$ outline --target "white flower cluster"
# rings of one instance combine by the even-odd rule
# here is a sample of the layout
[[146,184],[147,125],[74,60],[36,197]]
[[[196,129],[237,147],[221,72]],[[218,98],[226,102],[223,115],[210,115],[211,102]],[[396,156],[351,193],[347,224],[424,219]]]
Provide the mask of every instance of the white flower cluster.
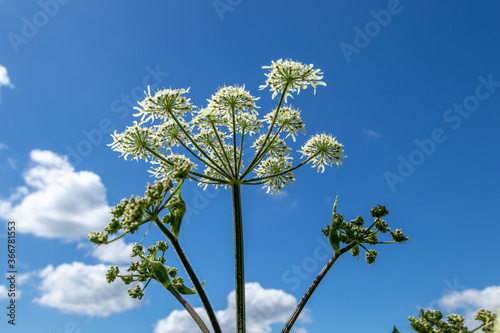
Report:
[[[294,181],[293,170],[309,162],[323,172],[325,165],[340,164],[340,159],[344,158],[342,145],[336,141],[334,137],[324,134],[313,136],[300,150],[306,160],[293,167],[291,152],[285,141],[289,136],[295,141],[298,133],[305,133],[305,125],[300,116],[300,111],[289,105],[282,105],[282,101],[295,92],[305,89],[310,85],[315,89],[317,85],[325,85],[320,70],[298,62],[281,59],[263,68],[269,68],[266,83],[261,89],[270,86],[273,96],[282,93],[279,104],[261,120],[258,116],[256,101],[260,98],[252,96],[243,86],[223,86],[209,99],[206,107],[198,108],[194,107],[186,96],[190,89],[161,89],[152,94],[149,88],[143,101],[138,102],[136,117],[140,117],[141,121],[128,128],[122,133],[115,132],[112,136],[113,142],[110,146],[126,158],[131,154],[133,159],[151,160],[152,168],[151,173],[159,179],[180,171],[176,167],[181,161],[183,166],[182,172],[201,185],[230,186],[234,181],[244,184],[263,184],[271,194],[278,192],[287,184]],[[248,166],[243,165],[243,149],[246,137],[258,134],[252,145],[257,150]],[[176,149],[180,149],[196,158],[204,169],[202,173],[196,172],[196,166],[183,155],[178,153]],[[244,178],[253,171],[257,177],[250,179]],[[268,124],[266,132],[262,133],[264,123]]]
[[303,147],[301,151],[303,155],[312,159],[312,167],[317,167],[318,171],[324,172],[324,165],[332,166],[333,164],[342,165],[340,159],[345,157],[343,149],[343,145],[338,142],[335,137],[323,133],[314,136],[309,139]]
[[270,69],[270,73],[266,74],[267,78],[265,85],[261,85],[260,90],[265,89],[268,85],[273,93],[272,98],[276,97],[278,93],[282,93],[286,89],[285,100],[286,103],[288,96],[292,96],[291,93],[295,92],[299,93],[301,89],[306,89],[308,85],[312,86],[315,94],[317,85],[321,85],[326,86],[326,83],[320,81],[323,77],[320,69],[313,69],[313,64],[305,65],[299,62],[293,61],[289,59],[285,60],[280,59],[276,62],[272,61],[272,66],[263,66],[264,69]]

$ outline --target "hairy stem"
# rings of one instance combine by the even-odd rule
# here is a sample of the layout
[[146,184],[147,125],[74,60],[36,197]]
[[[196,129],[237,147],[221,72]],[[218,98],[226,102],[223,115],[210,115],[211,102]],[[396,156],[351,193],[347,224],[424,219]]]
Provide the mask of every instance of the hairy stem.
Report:
[[171,292],[174,296],[182,305],[187,311],[195,321],[203,333],[210,333],[209,329],[206,326],[203,321],[196,312],[187,301],[183,298],[181,294],[178,293],[172,285],[168,285],[170,286],[166,289]]
[[194,286],[206,311],[208,315],[215,333],[220,333],[222,332],[214,311],[208,298],[198,278],[177,239],[157,218],[155,223],[168,239],[172,245],[184,267]]
[[237,333],[245,333],[246,329],[245,318],[245,288],[244,265],[243,231],[241,199],[240,183],[236,183],[232,185],[233,210],[234,224],[235,274],[235,283],[236,307]]
[[319,284],[339,257],[344,253],[350,250],[356,243],[352,243],[345,247],[344,247],[338,255],[334,254],[327,263],[312,283],[304,295],[294,311],[284,327],[281,333],[288,333],[291,329],[303,309],[311,296]]

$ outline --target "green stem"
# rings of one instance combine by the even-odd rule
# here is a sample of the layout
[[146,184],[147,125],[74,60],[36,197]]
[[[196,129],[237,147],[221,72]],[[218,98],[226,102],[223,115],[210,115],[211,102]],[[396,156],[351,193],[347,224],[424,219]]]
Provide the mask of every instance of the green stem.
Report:
[[191,306],[171,284],[166,290],[170,291],[173,295],[182,305],[195,321],[203,333],[210,333],[209,329],[206,326],[203,321],[196,312]]
[[235,268],[235,283],[236,305],[236,309],[237,333],[245,333],[246,329],[245,318],[245,288],[244,265],[243,231],[241,199],[241,183],[234,183],[232,186],[233,210],[234,222],[234,234]]
[[231,107],[232,116],[233,130],[233,146],[234,166],[235,169],[234,172],[234,177],[238,177],[239,173],[238,167],[237,164],[237,159],[236,161],[237,156],[236,143],[237,142],[236,137],[237,132],[236,127],[236,123],[235,119],[236,117],[234,107]]
[[183,265],[195,288],[206,311],[208,315],[215,333],[220,333],[222,332],[214,311],[208,298],[198,278],[185,254],[176,237],[157,219],[154,221],[159,228],[169,240]]
[[[229,174],[227,174],[223,168],[219,166],[216,162],[211,159],[210,160],[214,165],[213,167],[211,163],[209,163],[203,159],[199,156],[192,150],[186,144],[180,140],[178,140],[181,145],[190,153],[201,162],[206,165],[211,167],[216,170],[217,170],[223,175],[229,178],[230,178]],[[202,148],[197,146],[198,151],[204,153],[204,151],[200,150]]]
[[319,284],[339,257],[344,253],[350,250],[356,243],[352,243],[342,249],[339,255],[334,254],[326,264],[318,275],[312,283],[304,295],[294,311],[284,327],[281,333],[288,333],[291,329],[303,309],[311,296]]
[[[220,184],[224,184],[224,182],[223,180],[208,176],[197,172],[192,171],[189,173],[199,177],[214,181]],[[153,150],[147,147],[145,149],[147,150],[158,159],[171,166],[172,166],[175,164],[170,161],[169,161],[165,158]]]
[[281,95],[280,100],[277,107],[275,115],[266,135],[265,139],[263,141],[261,146],[254,157],[252,161],[241,177],[242,180],[247,174],[251,172],[256,165],[260,162],[258,159],[260,154],[262,153],[262,149],[266,146],[267,141],[269,138],[272,132],[272,130],[276,122],[279,111],[285,95],[287,91],[288,83],[286,83]]
[[[205,163],[206,165],[211,167],[214,169],[218,169],[218,171],[225,175],[225,174],[224,170],[220,168],[218,164],[214,161],[212,159],[197,143],[188,132],[182,125],[174,114],[171,110],[167,110],[172,118],[193,145],[210,163]],[[183,140],[178,139],[178,142],[184,145],[182,141]],[[194,156],[198,156],[197,155],[193,153]]]
[[278,173],[263,177],[258,177],[243,181],[243,183],[247,184],[252,182],[265,180],[267,179],[276,177],[293,171],[297,169],[307,163],[314,158],[317,154],[311,156],[307,159],[296,166],[291,168],[289,168]]
[[238,172],[237,175],[238,175],[242,165],[242,161],[243,145],[244,141],[245,131],[243,128],[242,131],[240,145],[240,151],[239,156],[236,162],[234,163],[237,163],[237,168]]
[[[223,143],[214,124],[215,123],[210,123],[218,141],[224,156],[227,162],[228,173],[231,173],[231,163],[228,156]],[[222,161],[221,157],[220,160]],[[214,151],[216,151],[215,148]]]

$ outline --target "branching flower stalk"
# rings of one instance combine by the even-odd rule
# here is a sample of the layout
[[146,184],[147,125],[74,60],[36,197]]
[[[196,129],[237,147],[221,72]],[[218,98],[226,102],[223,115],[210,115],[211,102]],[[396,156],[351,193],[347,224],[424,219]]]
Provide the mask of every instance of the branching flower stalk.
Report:
[[[136,122],[122,133],[113,133],[112,149],[121,153],[126,160],[129,155],[134,160],[141,159],[152,162],[152,174],[161,179],[167,178],[176,162],[183,162],[191,166],[185,177],[205,187],[211,185],[232,188],[235,253],[235,275],[237,332],[245,333],[245,294],[243,228],[241,190],[241,185],[264,185],[268,193],[275,194],[295,180],[293,171],[308,163],[323,173],[325,166],[340,165],[340,159],[344,158],[343,146],[330,135],[318,134],[311,137],[299,151],[304,161],[295,166],[285,139],[291,136],[295,142],[296,134],[305,132],[305,127],[300,117],[300,111],[287,104],[287,98],[311,85],[315,91],[317,85],[325,85],[320,70],[299,62],[281,59],[264,68],[269,69],[266,82],[259,89],[270,88],[273,98],[280,94],[278,106],[259,121],[256,102],[259,98],[253,96],[242,86],[222,86],[209,100],[205,107],[198,108],[191,104],[190,99],[185,96],[190,89],[162,89],[153,93],[148,89],[145,99],[135,108],[138,112],[135,116],[140,117],[140,122]],[[252,146],[256,151],[248,167],[243,164],[245,139],[260,131],[265,121],[269,124],[265,133],[257,137]],[[204,169],[203,173],[195,171],[198,167],[186,157],[186,153],[196,160]],[[255,173],[255,177],[248,177],[251,172]]]
[[[385,206],[376,206],[371,209],[371,214],[375,221],[367,228],[364,227],[364,219],[360,216],[349,222],[345,221],[342,214],[337,213],[337,198],[333,208],[332,223],[323,230],[324,235],[329,238],[330,243],[334,251],[333,255],[325,265],[318,275],[314,280],[304,295],[281,332],[284,333],[289,333],[292,327],[317,287],[337,260],[345,253],[349,251],[355,257],[359,256],[360,251],[359,247],[362,247],[366,252],[365,259],[368,264],[373,264],[377,258],[378,252],[366,248],[363,244],[375,245],[382,244],[405,243],[408,239],[399,228],[394,232],[389,228],[387,223],[382,218],[390,213]],[[391,234],[392,241],[379,241],[378,236],[378,232]],[[342,248],[340,247],[342,243],[347,244]]]
[[[108,244],[130,234],[136,233],[142,225],[154,223],[166,237],[169,243],[162,241],[148,247],[146,254],[143,245],[135,243],[131,256],[139,258],[129,266],[126,274],[121,274],[118,267],[111,266],[105,277],[110,284],[118,277],[127,285],[135,281],[137,285],[127,291],[131,297],[141,299],[147,286],[153,280],[158,282],[174,296],[189,313],[203,333],[210,332],[205,323],[182,295],[198,294],[210,320],[214,333],[222,333],[214,311],[200,281],[180,245],[179,236],[186,205],[181,195],[181,187],[186,180],[193,180],[203,187],[211,186],[231,188],[232,192],[235,263],[236,333],[246,332],[243,218],[241,195],[242,185],[261,185],[272,195],[278,193],[287,185],[295,180],[293,172],[308,163],[319,172],[324,172],[326,166],[341,165],[341,159],[345,157],[343,147],[333,136],[324,133],[311,136],[298,151],[304,161],[294,165],[291,150],[284,141],[290,137],[295,141],[298,133],[305,133],[305,126],[300,116],[300,111],[288,103],[288,98],[310,86],[315,90],[318,85],[325,85],[320,70],[295,61],[281,59],[263,68],[268,69],[266,82],[259,89],[269,88],[273,99],[280,94],[277,106],[260,119],[255,102],[260,98],[252,96],[243,86],[223,86],[209,99],[205,107],[195,107],[186,96],[190,89],[162,89],[152,93],[149,87],[144,100],[138,102],[136,117],[141,117],[121,133],[114,132],[111,147],[126,159],[150,161],[152,175],[159,179],[152,185],[148,185],[144,196],[124,199],[112,210],[112,219],[102,232],[91,231],[88,235],[90,241],[99,245]],[[336,261],[349,250],[354,257],[364,250],[367,264],[375,262],[378,252],[367,247],[379,244],[403,243],[408,239],[399,228],[393,232],[382,218],[389,213],[385,207],[379,205],[370,210],[375,222],[365,228],[362,216],[348,222],[337,211],[337,199],[334,205],[332,221],[323,231],[333,248],[333,255],[311,284],[283,329],[283,333],[289,332],[313,293]],[[440,321],[442,314],[438,312],[422,312],[419,319],[410,317],[411,327],[420,333],[448,332],[465,333],[477,331],[492,332],[500,330],[496,315],[481,309],[476,318],[484,324],[471,331],[463,326],[463,317],[452,315],[447,317],[448,322]],[[176,268],[167,266],[164,255],[171,243],[194,287],[188,289]],[[258,134],[251,145],[255,150],[248,166],[244,165],[244,144],[253,134]],[[393,241],[379,241],[378,233],[389,233]],[[260,133],[264,123],[268,124],[267,129]],[[186,154],[196,161],[199,166],[191,161]],[[394,333],[400,332],[394,327]]]

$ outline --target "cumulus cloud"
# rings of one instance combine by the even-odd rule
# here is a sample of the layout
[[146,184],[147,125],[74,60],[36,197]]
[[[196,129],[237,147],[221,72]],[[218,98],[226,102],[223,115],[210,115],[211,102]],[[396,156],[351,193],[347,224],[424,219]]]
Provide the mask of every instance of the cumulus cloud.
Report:
[[76,171],[67,160],[67,156],[60,156],[50,151],[33,150],[30,154],[32,165],[23,175],[25,185],[18,188],[15,193],[5,200],[0,199],[0,217],[22,221],[22,227],[18,232],[31,233],[37,236],[49,238],[59,238],[73,240],[82,239],[92,229],[101,229],[107,224],[111,217],[110,210],[106,200],[106,189],[97,174],[87,171]]
[[62,264],[54,268],[51,264],[37,274],[42,280],[39,286],[41,292],[41,296],[33,300],[40,305],[58,309],[66,313],[72,313],[93,316],[106,317],[114,313],[122,312],[132,308],[140,306],[143,301],[139,301],[130,297],[127,292],[128,287],[119,281],[111,284],[107,283],[104,277],[108,267],[102,264],[98,265],[88,265],[78,262],[74,262],[70,264]]
[[132,243],[125,243],[122,238],[118,240],[109,244],[95,247],[92,252],[92,256],[105,263],[115,264],[123,264],[131,262],[131,257],[130,255],[132,251],[133,245]]
[[[263,289],[259,283],[246,283],[246,299],[247,333],[271,333],[271,325],[277,323],[285,323],[297,304],[295,297],[281,290],[275,289]],[[160,320],[156,323],[154,333],[189,333],[197,331],[197,327],[192,318],[183,310],[173,310],[167,318]],[[235,291],[233,290],[228,297],[228,307],[224,310],[220,310],[216,312],[222,331],[227,332],[236,331],[235,320]],[[208,317],[202,308],[195,308],[206,323],[209,323]],[[302,317],[301,321],[308,321],[309,317]],[[303,327],[297,332],[307,333]]]
[[470,328],[475,326],[473,317],[478,309],[485,308],[494,311],[500,307],[500,286],[491,286],[482,290],[472,289],[468,289],[461,291],[454,291],[447,294],[439,300],[439,305],[446,309],[449,312],[459,310],[465,312],[466,323]]

